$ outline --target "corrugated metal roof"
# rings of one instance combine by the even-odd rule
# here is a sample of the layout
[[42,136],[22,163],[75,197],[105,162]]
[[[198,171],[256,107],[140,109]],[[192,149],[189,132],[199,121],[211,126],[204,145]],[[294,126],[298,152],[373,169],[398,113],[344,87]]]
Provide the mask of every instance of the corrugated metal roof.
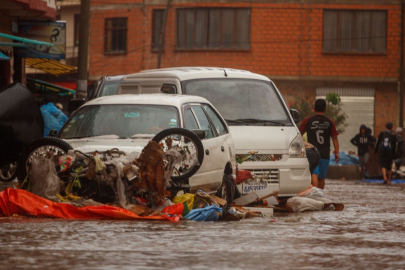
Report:
[[47,73],[57,76],[64,74],[67,74],[77,72],[77,68],[75,67],[63,64],[55,60],[51,59],[28,58],[27,58],[25,60],[26,65],[30,66],[32,68],[36,68],[41,70]]

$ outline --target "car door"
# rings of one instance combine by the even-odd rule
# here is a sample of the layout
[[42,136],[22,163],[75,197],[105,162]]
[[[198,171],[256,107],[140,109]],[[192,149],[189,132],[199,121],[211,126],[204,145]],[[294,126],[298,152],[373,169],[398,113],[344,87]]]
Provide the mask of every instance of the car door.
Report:
[[233,167],[236,163],[232,161],[235,159],[234,154],[232,149],[234,149],[233,140],[228,128],[223,119],[219,115],[217,111],[211,105],[207,104],[202,104],[202,107],[206,113],[210,121],[213,128],[217,135],[216,139],[220,147],[214,149],[214,153],[217,159],[215,162],[219,167],[223,174],[225,168],[228,163]]
[[221,133],[220,137],[218,132],[207,112],[203,107],[208,106],[208,110],[212,110],[209,105],[206,105],[193,103],[186,106],[184,114],[185,116],[185,127],[191,130],[199,129],[205,131],[205,137],[202,141],[204,148],[204,155],[205,155],[203,163],[200,169],[190,180],[190,185],[195,186],[205,187],[204,189],[208,191],[214,191],[218,188],[222,181],[224,170],[226,165],[229,160],[229,148],[227,144],[227,136],[222,136],[229,133],[225,127],[218,127]]

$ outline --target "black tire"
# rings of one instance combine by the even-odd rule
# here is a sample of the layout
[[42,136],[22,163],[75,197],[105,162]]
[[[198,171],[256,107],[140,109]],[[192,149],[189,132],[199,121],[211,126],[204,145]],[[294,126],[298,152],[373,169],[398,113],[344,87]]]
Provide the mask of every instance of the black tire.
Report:
[[13,163],[6,164],[0,167],[0,181],[5,182],[9,182],[13,181],[16,177],[17,173],[17,162],[11,162]]
[[197,152],[197,158],[199,162],[199,165],[194,165],[190,170],[183,174],[178,176],[172,176],[172,180],[174,181],[179,180],[184,180],[189,178],[195,174],[199,169],[200,168],[204,158],[204,149],[203,145],[201,141],[196,134],[189,130],[182,128],[171,128],[162,131],[157,134],[152,140],[158,143],[160,143],[164,138],[172,135],[176,135],[176,134],[184,136],[191,140],[194,144],[196,148]]
[[17,175],[18,181],[21,185],[25,179],[27,175],[28,171],[27,171],[29,164],[29,159],[32,154],[39,149],[44,147],[48,147],[57,150],[58,153],[62,154],[66,154],[69,150],[73,149],[71,145],[64,141],[58,138],[54,137],[43,137],[32,142],[24,149],[21,155],[17,168]]

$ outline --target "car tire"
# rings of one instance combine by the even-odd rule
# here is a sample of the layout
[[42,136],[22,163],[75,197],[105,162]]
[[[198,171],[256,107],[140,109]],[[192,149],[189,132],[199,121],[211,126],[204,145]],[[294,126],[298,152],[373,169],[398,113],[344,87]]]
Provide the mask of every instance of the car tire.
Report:
[[199,164],[200,165],[195,165],[187,172],[181,175],[177,176],[173,176],[171,177],[173,181],[180,180],[184,180],[189,178],[195,174],[199,169],[200,168],[204,158],[204,149],[203,145],[201,141],[196,134],[189,130],[182,128],[171,128],[162,131],[157,134],[152,140],[158,143],[160,143],[164,138],[172,135],[176,135],[176,134],[184,136],[191,140],[194,144],[196,148],[197,152],[197,157]]
[[[19,184],[22,185],[22,184],[26,178],[28,173],[28,169],[30,157],[35,154],[35,152],[45,148],[51,149],[55,149],[58,153],[62,154],[66,154],[69,150],[73,149],[71,145],[64,141],[58,138],[54,137],[43,137],[32,142],[24,149],[21,155],[17,168],[17,176]],[[25,188],[23,187],[21,186],[21,188]]]
[[5,182],[9,182],[13,181],[16,177],[17,173],[17,162],[11,162],[13,163],[6,164],[0,167],[0,181]]

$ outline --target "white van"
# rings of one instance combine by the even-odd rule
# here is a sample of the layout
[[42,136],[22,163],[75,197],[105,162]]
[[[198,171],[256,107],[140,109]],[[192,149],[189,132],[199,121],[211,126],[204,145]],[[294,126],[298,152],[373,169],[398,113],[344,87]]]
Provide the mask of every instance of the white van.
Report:
[[234,141],[237,160],[242,162],[239,166],[239,170],[249,170],[261,180],[250,184],[240,185],[239,189],[244,193],[263,190],[267,193],[278,191],[280,196],[293,196],[310,186],[311,178],[303,140],[294,121],[298,121],[298,112],[294,110],[289,110],[283,98],[272,81],[264,76],[247,71],[224,68],[196,67],[179,67],[144,71],[124,76],[121,81],[117,94],[152,93],[160,92],[193,95],[204,97],[214,105],[228,123]]

